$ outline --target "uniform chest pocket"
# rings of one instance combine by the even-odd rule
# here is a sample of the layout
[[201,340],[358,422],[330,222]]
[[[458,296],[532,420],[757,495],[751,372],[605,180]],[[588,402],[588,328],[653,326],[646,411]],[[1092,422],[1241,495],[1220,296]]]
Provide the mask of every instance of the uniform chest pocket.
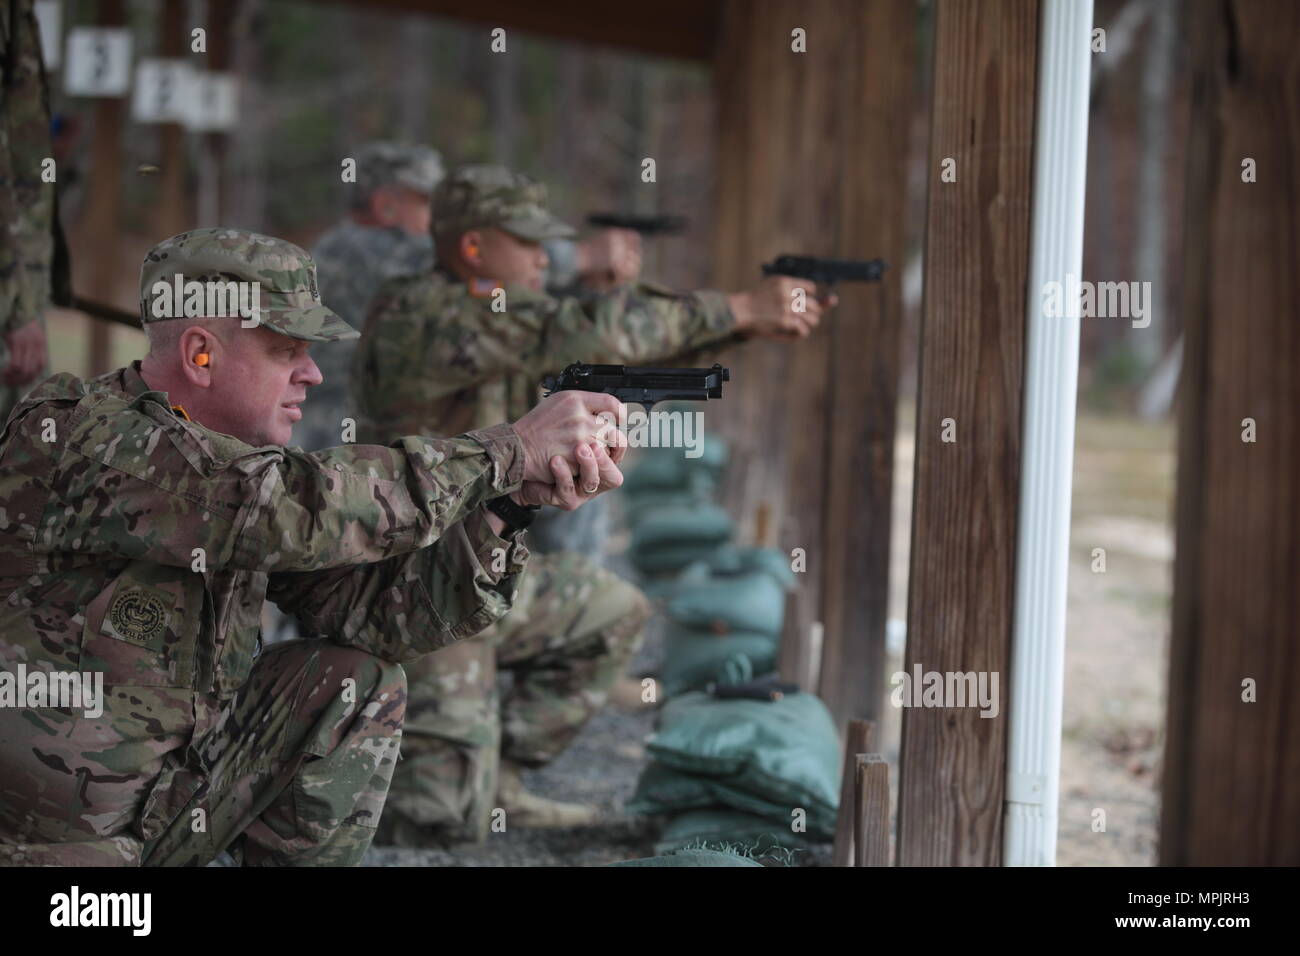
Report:
[[204,591],[201,575],[151,564],[131,563],[88,605],[81,643],[80,668],[84,671],[103,672],[106,685],[194,688],[195,654]]

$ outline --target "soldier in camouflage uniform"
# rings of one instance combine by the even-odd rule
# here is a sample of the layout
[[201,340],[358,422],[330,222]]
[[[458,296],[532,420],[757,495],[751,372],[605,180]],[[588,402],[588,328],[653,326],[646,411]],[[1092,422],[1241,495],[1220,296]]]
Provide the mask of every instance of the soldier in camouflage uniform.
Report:
[[54,183],[43,181],[44,164],[52,155],[47,97],[37,23],[30,0],[0,3],[0,175],[0,315],[0,424],[4,421],[20,395],[40,376],[48,360],[43,314],[50,300],[52,259],[55,245]]
[[[322,294],[345,321],[361,326],[373,295],[384,280],[405,275],[427,274],[433,266],[434,249],[430,229],[432,192],[444,174],[440,155],[429,147],[374,141],[356,151],[357,175],[349,216],[322,236],[310,252],[317,265]],[[579,244],[558,236],[545,246],[551,263],[547,285],[564,288],[593,277],[615,281],[635,277],[640,265],[640,236],[631,230],[605,230]],[[293,436],[306,450],[318,450],[340,444],[344,418],[357,419],[347,386],[355,343],[348,339],[320,348],[314,357],[324,377]],[[604,501],[598,501],[571,516],[576,520],[596,511]]]
[[[434,194],[433,225],[438,266],[429,274],[390,280],[378,292],[357,349],[353,378],[363,436],[378,439],[410,431],[441,436],[527,410],[539,400],[541,379],[572,362],[662,364],[691,350],[724,345],[753,334],[779,338],[805,336],[816,323],[822,306],[809,294],[807,312],[795,313],[790,304],[797,280],[774,278],[753,291],[731,295],[707,290],[681,296],[648,284],[626,285],[591,299],[554,298],[542,290],[547,258],[542,241],[573,232],[547,211],[544,186],[500,167],[471,165],[444,179]],[[494,742],[501,737],[501,781],[497,799],[510,819],[561,825],[591,820],[589,808],[542,801],[519,788],[519,768],[539,765],[559,753],[603,701],[635,649],[629,633],[607,634],[602,647],[594,648],[582,683],[574,680],[574,670],[529,658],[540,631],[521,600],[507,617],[484,635],[407,668],[410,696],[406,758],[396,772],[386,823],[397,840],[415,842],[433,826],[444,827],[469,807],[471,833],[481,833]],[[565,595],[576,615],[616,621],[646,604],[639,591],[575,554],[535,555],[529,577],[564,581]],[[496,719],[495,668],[510,668],[516,680]]]
[[[0,864],[202,864],[227,849],[245,864],[355,864],[372,840],[398,751],[407,696],[401,663],[473,635],[504,615],[516,594],[528,556],[515,528],[493,512],[507,495],[517,504],[572,507],[621,481],[615,459],[597,439],[596,414],[618,410],[608,395],[541,407],[512,425],[499,423],[451,439],[403,438],[386,447],[355,445],[314,454],[284,447],[307,390],[321,379],[306,347],[357,334],[320,302],[311,258],[288,242],[240,231],[202,228],[166,240],[148,253],[141,273],[142,314],[151,343],[146,359],[92,381],[55,375],[22,401],[0,433],[0,671],[90,675],[103,681],[102,715],[36,698],[20,704],[0,696]],[[204,309],[152,309],[176,274],[187,280],[237,279],[260,285],[254,325]],[[281,644],[259,655],[258,613],[266,596],[294,615],[310,639]]]
[[[360,327],[370,300],[382,281],[396,276],[425,273],[432,267],[433,248],[429,230],[431,193],[444,173],[438,152],[425,147],[378,142],[367,144],[356,152],[357,176],[350,215],[319,238],[311,253],[318,267],[322,295],[344,320]],[[357,417],[349,398],[348,381],[355,341],[347,340],[320,347],[314,357],[324,377],[293,436],[302,447],[314,451],[343,443],[343,419]]]

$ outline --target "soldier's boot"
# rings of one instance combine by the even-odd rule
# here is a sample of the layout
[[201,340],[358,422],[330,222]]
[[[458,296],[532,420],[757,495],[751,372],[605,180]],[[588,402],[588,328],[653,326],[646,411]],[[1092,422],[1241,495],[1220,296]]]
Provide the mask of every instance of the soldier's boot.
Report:
[[203,865],[227,849],[244,865],[357,865],[372,841],[396,762],[406,702],[406,682],[401,667],[359,650],[319,641],[290,641],[268,648],[256,662],[246,683],[215,717],[212,729],[188,747],[169,754],[142,816],[145,865]]
[[610,703],[621,710],[629,712],[635,712],[645,709],[654,707],[657,696],[657,690],[647,693],[647,688],[640,679],[624,677],[618,679],[611,688],[609,692]]
[[595,823],[601,814],[595,806],[551,800],[529,792],[522,785],[520,767],[511,761],[501,760],[498,780],[497,803],[505,812],[506,827],[515,826],[526,828],[563,828],[587,826]]

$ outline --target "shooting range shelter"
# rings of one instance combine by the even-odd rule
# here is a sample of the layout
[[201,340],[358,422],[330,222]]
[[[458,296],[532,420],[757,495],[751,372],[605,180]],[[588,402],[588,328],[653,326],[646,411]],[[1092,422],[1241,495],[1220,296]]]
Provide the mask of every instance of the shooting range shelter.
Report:
[[[1051,440],[1051,417],[1033,416],[1027,312],[1037,295],[1031,284],[1036,163],[1061,133],[1037,123],[1057,55],[1043,24],[1070,5],[1062,0],[935,0],[932,103],[915,102],[921,23],[916,0],[680,0],[618,5],[559,0],[381,0],[364,6],[474,21],[492,26],[712,65],[717,113],[715,206],[695,219],[713,224],[714,285],[732,290],[755,282],[761,263],[782,252],[887,260],[883,284],[839,287],[840,307],[796,350],[754,342],[728,356],[733,385],[710,415],[725,431],[734,453],[724,497],[746,541],[805,551],[807,564],[787,627],[787,666],[806,683],[812,676],[837,721],[878,717],[886,687],[884,656],[895,419],[899,385],[908,125],[917,108],[930,111],[925,263],[906,664],[934,671],[997,671],[1003,676],[1003,707],[992,720],[969,710],[911,708],[904,712],[895,861],[902,864],[1038,863],[1055,839],[1007,853],[1007,801],[1035,783],[1009,751],[1016,706],[1052,708],[1051,661],[1016,657],[1018,603],[1026,542],[1060,555],[1068,545],[1068,521],[1022,527],[1026,493],[1061,513],[1060,456],[1026,469],[1026,445]],[[1185,240],[1187,357],[1182,382],[1172,656],[1160,855],[1163,864],[1300,863],[1300,701],[1289,690],[1300,678],[1294,635],[1300,615],[1300,440],[1297,330],[1289,307],[1300,298],[1300,94],[1300,7],[1257,0],[1194,0],[1189,4],[1194,83]],[[124,116],[121,99],[98,102],[91,164],[102,181],[115,184]],[[208,0],[213,67],[239,67],[242,53],[229,43],[236,0]],[[91,234],[110,235],[119,212],[114,189],[92,189],[84,216]],[[184,42],[181,4],[163,4],[162,49]],[[200,179],[221,182],[223,144],[219,133],[210,136]],[[125,23],[125,0],[104,0],[97,8],[101,24]],[[180,130],[163,142],[165,170],[184,166]],[[179,202],[159,204],[155,232],[170,236]],[[820,665],[806,653],[815,621],[823,627]],[[90,343],[96,362],[107,363],[107,340],[101,331]],[[1239,440],[1244,418],[1257,422],[1258,442]],[[956,181],[939,180],[944,158],[956,159]],[[1258,163],[1257,181],[1241,179],[1244,156]],[[1256,703],[1240,700],[1245,678],[1256,682]],[[804,30],[807,53],[792,51],[794,29]],[[945,419],[955,422],[957,442],[941,440]],[[184,186],[177,175],[165,191],[178,198]]]

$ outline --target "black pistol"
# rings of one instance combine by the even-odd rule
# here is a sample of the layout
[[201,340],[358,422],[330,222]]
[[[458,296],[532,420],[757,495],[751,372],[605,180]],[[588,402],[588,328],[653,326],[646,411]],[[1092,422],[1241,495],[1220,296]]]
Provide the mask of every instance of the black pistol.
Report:
[[710,368],[631,367],[622,365],[572,363],[559,376],[546,376],[543,381],[546,397],[564,390],[578,390],[611,394],[623,403],[638,402],[649,412],[655,403],[663,401],[703,401],[722,398],[722,383],[729,380],[729,370],[716,363]]
[[648,216],[610,212],[595,212],[587,215],[587,224],[599,228],[616,228],[633,230],[643,235],[661,235],[676,234],[685,231],[688,224],[686,217],[671,215],[658,215]]
[[761,266],[763,276],[778,275],[804,279],[829,287],[838,281],[876,282],[882,279],[887,264],[883,259],[861,260],[836,259],[784,254]]

